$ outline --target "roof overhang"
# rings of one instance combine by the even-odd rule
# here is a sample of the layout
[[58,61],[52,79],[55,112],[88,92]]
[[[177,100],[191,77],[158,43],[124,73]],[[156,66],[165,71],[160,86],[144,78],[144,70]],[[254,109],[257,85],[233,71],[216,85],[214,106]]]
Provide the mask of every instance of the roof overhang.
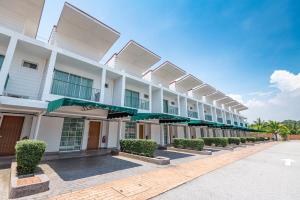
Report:
[[249,108],[245,106],[242,104],[238,104],[240,105],[232,106],[232,108],[237,110],[240,111],[248,109]]
[[240,104],[240,103],[234,100],[235,101],[232,101],[224,105],[231,107],[235,106]]
[[176,85],[177,89],[179,89],[185,92],[186,92],[193,89],[194,88],[199,86],[203,84],[203,81],[202,81],[190,74],[187,75],[178,80],[176,80]]
[[200,86],[193,89],[193,92],[200,95],[201,96],[206,96],[211,94],[217,91],[216,90],[214,87],[213,87],[207,84],[204,84]]
[[[116,54],[118,61],[119,64],[120,62],[122,67],[133,68],[130,70],[134,70],[137,74],[143,75],[141,74],[146,71],[153,65],[162,59],[157,55],[141,45],[136,42],[132,40],[131,40]],[[123,65],[121,64],[124,63]]]
[[[98,61],[102,59],[103,57],[116,41],[120,37],[120,33],[91,16],[79,9],[68,3],[65,3],[56,27],[54,31],[55,31],[55,36],[52,35],[56,45],[71,51],[75,51],[75,52]],[[76,44],[79,43],[79,45]]]
[[179,78],[185,75],[186,73],[187,72],[183,70],[177,66],[172,63],[168,61],[166,61],[152,71],[152,76],[159,80],[160,81],[169,84]]
[[225,104],[233,101],[235,101],[230,97],[227,96],[221,99],[217,100],[217,103],[221,104]]
[[208,98],[214,100],[218,100],[223,98],[227,96],[223,93],[219,91],[217,91],[209,95],[207,95]]
[[136,115],[137,111],[138,110],[134,109],[117,106],[108,105],[95,102],[90,102],[90,101],[74,99],[66,98],[62,98],[50,102],[48,103],[47,112],[47,113],[56,112],[63,110],[63,112],[68,112],[68,109],[74,110],[75,109],[77,114],[78,113],[82,112],[82,114],[91,110],[95,110],[108,111],[106,112],[105,112],[107,119],[124,117]]
[[39,26],[40,20],[42,13],[45,1],[43,0],[5,0],[7,1],[2,0],[1,2],[0,0],[0,24],[31,37],[36,37]]
[[131,117],[131,120],[135,121],[148,120],[158,120],[160,124],[161,123],[174,123],[189,122],[190,120],[189,118],[185,117],[184,117],[173,115],[162,113],[138,113]]

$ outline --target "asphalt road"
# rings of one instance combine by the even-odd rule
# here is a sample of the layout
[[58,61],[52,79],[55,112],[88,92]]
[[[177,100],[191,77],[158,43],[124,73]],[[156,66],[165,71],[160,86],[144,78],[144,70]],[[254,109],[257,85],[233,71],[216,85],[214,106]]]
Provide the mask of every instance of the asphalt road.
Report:
[[185,199],[200,200],[300,200],[300,141],[291,141],[278,144],[266,150],[207,174],[167,192],[153,199],[156,200],[164,200],[168,199],[185,200]]

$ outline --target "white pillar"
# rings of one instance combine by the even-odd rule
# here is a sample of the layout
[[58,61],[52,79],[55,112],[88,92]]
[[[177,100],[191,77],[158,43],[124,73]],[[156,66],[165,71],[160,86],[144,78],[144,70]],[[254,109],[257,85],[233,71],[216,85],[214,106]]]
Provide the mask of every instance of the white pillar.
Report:
[[116,145],[119,150],[120,148],[120,142],[122,131],[122,122],[119,118],[118,123],[118,128],[117,141],[117,145]]
[[188,126],[186,127],[187,133],[188,140],[189,139],[191,139],[191,130],[190,126]]
[[102,71],[101,78],[100,93],[100,102],[103,103],[104,103],[105,92],[106,76],[106,71],[107,73],[106,69],[103,69]]
[[50,57],[46,74],[44,75],[46,76],[45,80],[44,87],[41,99],[44,101],[45,101],[50,93],[52,81],[53,81],[53,77],[55,65],[56,61],[57,53],[56,51],[52,51]]
[[3,94],[4,88],[8,75],[11,64],[13,60],[14,53],[16,49],[18,39],[14,37],[11,37],[5,56],[0,72],[0,95],[2,95]]
[[124,75],[122,75],[122,83],[121,88],[122,86],[121,91],[121,106],[124,106],[125,98],[125,90],[126,86],[125,88],[126,80],[126,79]]
[[38,136],[38,134],[40,126],[41,118],[44,113],[45,112],[41,113],[37,116],[37,118],[35,126],[34,136],[34,140],[37,140]]
[[182,116],[181,115],[182,112],[181,109],[180,96],[178,95],[177,94],[177,99],[178,111],[178,115]]
[[164,133],[163,124],[160,124],[160,143],[163,147],[164,143]]
[[152,87],[153,86],[149,85],[149,93],[148,98],[149,96],[148,100],[149,98],[149,111],[152,112]]

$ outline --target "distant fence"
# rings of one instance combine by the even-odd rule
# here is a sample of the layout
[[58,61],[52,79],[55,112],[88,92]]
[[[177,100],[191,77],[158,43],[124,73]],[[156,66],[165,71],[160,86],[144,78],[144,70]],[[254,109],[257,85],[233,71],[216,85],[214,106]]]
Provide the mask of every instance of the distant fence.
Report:
[[288,138],[288,140],[300,140],[300,135],[289,135]]

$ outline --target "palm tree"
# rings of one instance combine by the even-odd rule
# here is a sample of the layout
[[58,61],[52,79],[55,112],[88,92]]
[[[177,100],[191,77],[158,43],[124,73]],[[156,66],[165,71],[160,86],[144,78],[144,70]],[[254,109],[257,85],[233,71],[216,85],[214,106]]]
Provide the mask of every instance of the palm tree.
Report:
[[261,118],[258,118],[257,121],[256,119],[252,125],[252,128],[254,128],[258,130],[263,130],[264,129],[266,124],[265,121],[261,120]]
[[283,133],[286,135],[288,134],[288,128],[280,123],[279,122],[270,120],[270,121],[266,123],[266,129],[272,133],[275,137],[276,142],[278,139],[278,134]]

